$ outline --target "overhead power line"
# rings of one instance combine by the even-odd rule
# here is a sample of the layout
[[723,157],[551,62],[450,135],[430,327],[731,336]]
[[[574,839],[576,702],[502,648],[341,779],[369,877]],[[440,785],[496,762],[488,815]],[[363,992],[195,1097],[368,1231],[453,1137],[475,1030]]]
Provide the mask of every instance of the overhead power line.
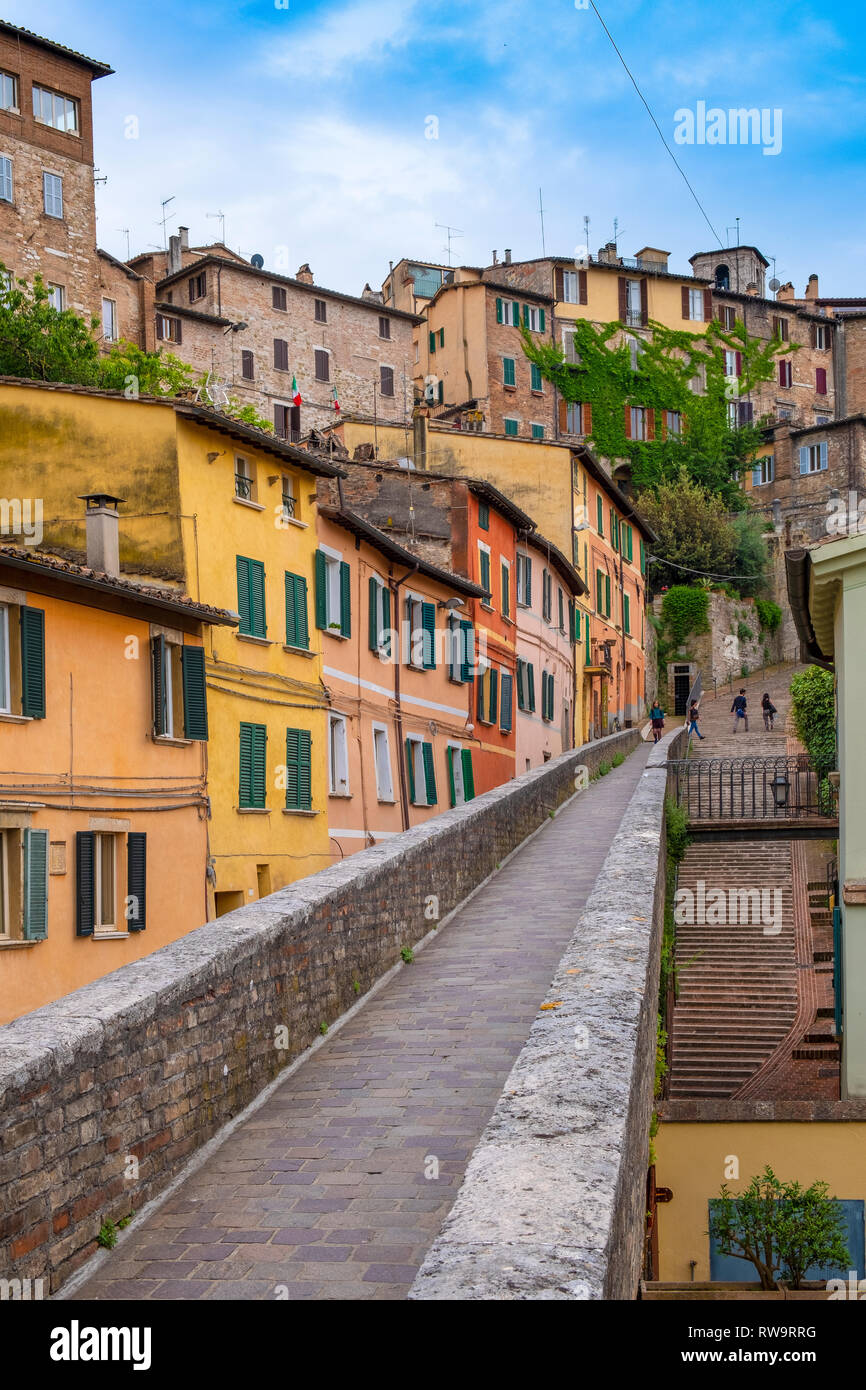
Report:
[[649,554],[647,561],[686,572],[720,580],[745,580],[754,581],[760,578],[759,574],[741,575],[730,575],[718,574],[680,565],[667,559]]

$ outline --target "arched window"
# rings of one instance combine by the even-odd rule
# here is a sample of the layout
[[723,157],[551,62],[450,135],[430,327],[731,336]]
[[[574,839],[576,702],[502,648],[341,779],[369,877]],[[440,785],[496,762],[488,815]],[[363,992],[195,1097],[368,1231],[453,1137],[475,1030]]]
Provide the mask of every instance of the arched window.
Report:
[[730,274],[728,265],[720,264],[715,268],[715,288],[718,290],[728,290],[730,287]]

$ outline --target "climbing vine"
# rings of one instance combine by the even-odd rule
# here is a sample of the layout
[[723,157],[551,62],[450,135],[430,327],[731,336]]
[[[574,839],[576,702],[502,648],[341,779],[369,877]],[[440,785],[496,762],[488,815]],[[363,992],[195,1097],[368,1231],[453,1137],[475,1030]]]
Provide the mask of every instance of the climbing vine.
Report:
[[704,633],[709,631],[708,611],[709,605],[709,595],[705,589],[679,585],[668,590],[662,601],[662,622],[671,643],[675,647],[681,645],[690,634]]

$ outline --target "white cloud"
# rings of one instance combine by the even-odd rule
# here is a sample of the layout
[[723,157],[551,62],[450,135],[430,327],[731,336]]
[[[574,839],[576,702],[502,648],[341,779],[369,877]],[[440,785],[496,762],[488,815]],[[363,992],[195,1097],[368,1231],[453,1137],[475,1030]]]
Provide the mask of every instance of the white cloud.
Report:
[[260,57],[267,72],[316,82],[339,75],[355,65],[382,62],[391,53],[406,46],[411,37],[415,8],[414,0],[358,0],[358,2],[313,18],[297,30],[293,18],[287,34],[276,41],[270,38]]

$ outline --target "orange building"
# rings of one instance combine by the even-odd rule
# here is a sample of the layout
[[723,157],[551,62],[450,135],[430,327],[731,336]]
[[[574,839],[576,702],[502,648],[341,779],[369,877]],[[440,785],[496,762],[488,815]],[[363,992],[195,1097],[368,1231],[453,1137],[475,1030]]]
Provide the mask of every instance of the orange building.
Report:
[[0,1023],[10,1021],[159,948],[205,922],[207,915],[208,809],[207,786],[207,714],[202,626],[235,622],[231,614],[192,601],[179,592],[112,577],[105,573],[106,549],[117,548],[116,498],[88,498],[88,540],[98,546],[89,566],[77,565],[22,546],[0,545],[0,979]]
[[319,503],[318,518],[316,621],[323,629],[323,677],[330,699],[327,748],[329,831],[334,854],[339,858],[415,825],[476,795],[481,757],[472,729],[473,634],[467,605],[483,595],[480,587],[422,560],[349,509]]

